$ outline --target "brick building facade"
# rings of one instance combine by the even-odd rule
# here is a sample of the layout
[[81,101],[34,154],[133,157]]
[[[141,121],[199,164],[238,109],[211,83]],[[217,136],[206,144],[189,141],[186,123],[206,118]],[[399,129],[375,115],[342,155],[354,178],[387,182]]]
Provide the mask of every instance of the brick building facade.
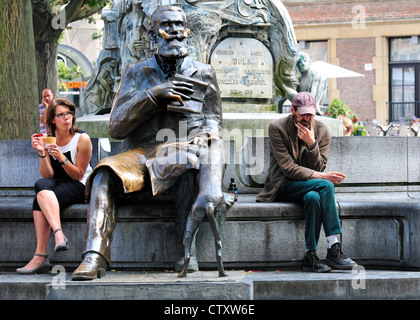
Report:
[[375,38],[351,38],[349,39],[337,39],[337,58],[339,59],[341,67],[363,74],[363,78],[359,77],[355,78],[341,78],[337,79],[337,88],[340,92],[340,99],[346,102],[353,109],[358,113],[362,121],[370,121],[376,117],[375,112],[375,105],[373,101],[372,89],[375,84],[375,71],[365,71],[364,64],[371,61],[375,54]]
[[[297,39],[301,43],[324,42],[327,53],[327,62],[364,74],[363,78],[342,78],[329,80],[329,103],[334,98],[340,98],[359,114],[361,120],[369,123],[376,118],[380,123],[387,123],[408,112],[414,114],[419,118],[420,84],[420,0],[407,0],[397,1],[389,0],[353,1],[339,0],[335,1],[321,0],[314,1],[304,0],[283,0],[285,5],[292,19]],[[407,58],[400,54],[395,54],[402,58],[392,62],[391,40],[400,41],[411,48],[405,49],[412,54]],[[402,46],[397,45],[395,51],[401,50]],[[401,77],[403,82],[399,83]]]

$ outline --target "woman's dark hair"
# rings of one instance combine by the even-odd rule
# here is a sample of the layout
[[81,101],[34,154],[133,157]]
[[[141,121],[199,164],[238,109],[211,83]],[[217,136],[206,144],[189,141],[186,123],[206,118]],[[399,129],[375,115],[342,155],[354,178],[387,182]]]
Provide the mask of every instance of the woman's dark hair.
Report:
[[68,98],[58,98],[56,99],[51,101],[49,105],[48,104],[48,109],[46,115],[46,124],[48,131],[49,135],[54,136],[55,136],[56,126],[53,122],[54,117],[55,119],[56,112],[56,108],[59,106],[69,107],[70,111],[74,112],[74,115],[72,119],[72,125],[70,129],[70,134],[75,134],[73,133],[78,132],[78,129],[76,125],[76,109],[75,104],[71,102]]

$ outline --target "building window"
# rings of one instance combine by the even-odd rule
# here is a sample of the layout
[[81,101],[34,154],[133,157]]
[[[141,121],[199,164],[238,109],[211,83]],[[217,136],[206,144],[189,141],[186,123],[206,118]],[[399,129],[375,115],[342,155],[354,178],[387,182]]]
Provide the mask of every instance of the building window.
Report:
[[413,37],[395,38],[390,38],[390,60],[389,65],[390,83],[389,122],[397,121],[406,116],[415,116],[419,117],[420,97],[420,37],[414,36]]
[[319,60],[323,61],[328,62],[328,43],[325,39],[325,41],[299,41],[299,46],[301,51],[307,53],[311,59],[312,62],[319,61]]

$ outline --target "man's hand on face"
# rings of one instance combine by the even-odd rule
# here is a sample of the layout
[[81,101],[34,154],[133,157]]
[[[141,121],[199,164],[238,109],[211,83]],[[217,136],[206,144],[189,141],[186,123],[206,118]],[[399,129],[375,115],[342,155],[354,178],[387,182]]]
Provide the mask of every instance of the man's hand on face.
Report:
[[302,140],[307,146],[310,149],[314,146],[315,142],[314,130],[313,129],[312,123],[309,123],[309,128],[298,122],[299,123],[295,123],[297,130],[297,134],[298,138]]

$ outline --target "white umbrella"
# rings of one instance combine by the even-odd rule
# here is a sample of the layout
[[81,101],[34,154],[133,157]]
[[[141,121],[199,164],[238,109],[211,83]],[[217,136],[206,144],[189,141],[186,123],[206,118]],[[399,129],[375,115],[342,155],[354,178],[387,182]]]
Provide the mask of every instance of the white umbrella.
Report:
[[365,77],[362,74],[352,71],[348,69],[333,65],[329,63],[322,61],[316,61],[310,64],[311,68],[312,69],[328,77],[329,78],[336,78],[357,77]]

